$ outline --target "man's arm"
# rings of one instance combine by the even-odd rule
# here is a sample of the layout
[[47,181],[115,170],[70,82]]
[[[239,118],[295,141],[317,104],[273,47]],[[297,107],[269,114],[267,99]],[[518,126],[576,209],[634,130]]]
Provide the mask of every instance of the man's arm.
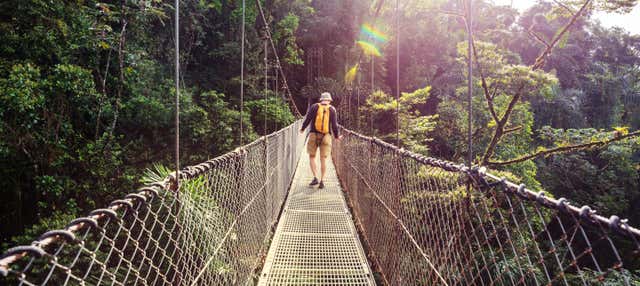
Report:
[[310,106],[305,116],[302,127],[301,127],[300,131],[304,131],[309,125],[311,122],[312,118],[315,118],[315,115],[317,111],[317,104],[315,104]]
[[337,113],[336,109],[332,106],[330,109],[330,123],[332,130],[332,132],[335,138],[339,138],[339,129],[337,121]]

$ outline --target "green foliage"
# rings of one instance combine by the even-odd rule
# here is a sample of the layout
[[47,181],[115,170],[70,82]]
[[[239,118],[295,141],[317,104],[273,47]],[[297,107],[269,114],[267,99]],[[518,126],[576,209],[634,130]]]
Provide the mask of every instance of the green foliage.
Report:
[[[169,166],[173,163],[174,115],[173,54],[173,34],[166,31],[174,8],[161,1],[71,1],[12,0],[1,3],[0,13],[0,177],[12,179],[0,183],[0,193],[6,200],[0,213],[0,236],[5,244],[13,235],[24,235],[14,241],[23,243],[47,229],[61,227],[68,218],[66,214],[85,214],[91,209],[104,206],[135,188],[143,178],[139,173],[153,164]],[[263,127],[261,113],[269,112],[268,132],[292,122],[293,117],[286,103],[269,92],[271,98],[266,106],[259,100],[262,96],[262,50],[262,41],[258,36],[260,22],[255,5],[247,5],[247,39],[245,97],[245,109],[241,117],[239,109],[239,37],[241,7],[238,1],[192,1],[181,4],[181,33],[184,37],[180,55],[183,74],[181,92],[181,164],[191,164],[214,157],[239,145],[239,122],[243,120],[243,142],[248,142],[258,137],[252,125]],[[274,30],[276,47],[287,63],[301,64],[302,51],[297,40],[302,15],[311,15],[313,11],[308,2],[300,1],[295,3],[275,2],[277,10],[265,12]],[[270,73],[270,89],[274,89],[274,73]]]
[[[637,164],[634,159],[640,148],[640,140],[629,139],[617,142],[599,150],[583,150],[571,153],[552,155],[540,160],[541,169],[540,178],[546,189],[558,196],[569,197],[580,204],[592,205],[605,214],[615,214],[635,217],[633,202],[640,198],[640,174],[636,168]],[[606,139],[614,133],[619,131],[608,133],[593,129],[577,129],[561,130],[545,127],[540,132],[540,139],[548,146],[562,146],[586,143]]]
[[303,65],[304,63],[301,57],[303,55],[303,51],[300,49],[296,43],[295,33],[299,26],[299,20],[298,16],[292,13],[290,13],[277,23],[276,32],[274,35],[274,39],[280,42],[284,42],[286,53],[284,57],[285,62],[289,64],[296,65]]
[[[511,52],[500,49],[494,44],[482,42],[476,42],[476,49],[478,53],[478,61],[481,65],[486,84],[490,94],[490,101],[499,120],[504,116],[508,109],[512,109],[506,129],[515,129],[502,138],[495,151],[494,157],[502,160],[517,157],[528,153],[532,151],[534,117],[529,100],[545,100],[553,97],[553,91],[557,81],[554,76],[543,71],[533,71],[529,68],[519,64],[520,58]],[[468,147],[467,142],[468,123],[466,98],[467,88],[463,85],[456,89],[458,95],[440,104],[439,111],[441,118],[439,123],[448,128],[436,129],[436,142],[442,142],[455,147],[436,147],[452,155],[452,160],[460,160]],[[481,78],[474,79],[472,106],[474,117],[472,130],[474,145],[473,152],[477,158],[484,153],[497,127],[497,122],[489,110],[488,101],[484,93]],[[508,166],[506,169],[520,177],[525,184],[532,188],[539,188],[540,184],[536,179],[537,168],[535,164],[529,161]],[[458,46],[459,57],[457,62],[464,63],[467,52],[465,47],[461,42]],[[524,97],[510,108],[511,100],[517,95]]]
[[408,149],[418,153],[427,154],[429,150],[427,144],[432,139],[427,135],[436,128],[436,123],[437,115],[422,115],[418,107],[425,104],[429,97],[431,88],[428,86],[410,93],[403,93],[398,100],[382,91],[376,91],[367,98],[366,103],[362,108],[363,113],[374,122],[374,134],[388,141],[395,143],[396,136],[395,127],[397,110],[399,109],[399,121],[400,139],[403,145]]
[[[553,87],[558,84],[557,78],[553,75],[544,71],[538,70],[533,70],[529,67],[521,64],[520,57],[510,51],[498,48],[495,44],[477,41],[475,43],[478,54],[478,64],[482,67],[482,71],[486,79],[487,85],[491,93],[513,96],[522,92],[527,99],[538,97],[546,99],[552,99],[554,95],[553,91]],[[458,44],[458,63],[466,63],[467,48],[466,43],[462,42]]]
[[342,101],[342,97],[345,93],[345,88],[343,84],[335,79],[323,77],[318,77],[312,83],[307,85],[302,88],[300,92],[302,96],[307,98],[311,102],[316,102],[320,97],[321,93],[325,92],[329,92],[332,96],[333,102],[340,104]]
[[611,1],[601,0],[599,1],[595,1],[595,7],[600,10],[608,12],[621,13],[628,13],[638,4],[638,0],[627,0]]
[[[47,229],[62,228],[71,218],[107,204],[140,184],[164,177],[172,170],[174,135],[173,36],[170,31],[172,7],[161,1],[67,1],[9,0],[0,4],[0,173],[0,194],[7,198],[0,213],[1,242],[26,243]],[[456,16],[436,14],[432,11],[463,11],[458,1],[415,1],[405,3],[400,15],[400,67],[395,67],[396,39],[392,28],[395,14],[386,1],[375,21],[390,37],[372,67],[355,46],[361,24],[373,22],[370,1],[339,1],[277,0],[263,2],[276,49],[284,66],[288,87],[301,107],[324,91],[332,92],[342,120],[349,117],[348,126],[395,143],[396,108],[400,107],[400,138],[404,148],[459,162],[464,160],[467,148],[466,51],[464,23]],[[490,113],[479,76],[480,66],[498,118],[507,112],[511,98],[520,96],[505,127],[516,130],[504,135],[492,159],[507,160],[539,150],[604,139],[635,131],[640,127],[640,56],[640,38],[618,29],[605,29],[590,19],[593,10],[626,13],[638,0],[610,1],[598,0],[556,45],[542,70],[529,69],[545,45],[529,33],[549,41],[570,18],[567,9],[549,1],[540,3],[523,12],[479,0],[474,10],[475,43],[478,54],[472,85],[473,137],[476,160],[485,151],[498,123]],[[278,87],[273,69],[268,69],[268,100],[264,101],[263,24],[254,4],[246,6],[245,107],[241,116],[239,98],[241,2],[235,1],[201,0],[182,2],[181,21],[181,152],[183,165],[206,160],[239,145],[239,122],[243,122],[243,143],[291,123],[294,118]],[[634,138],[603,148],[550,156],[507,166],[495,172],[513,181],[598,208],[604,214],[618,214],[638,225],[640,139]],[[402,205],[419,220],[425,211],[418,206],[434,197],[419,192],[406,195]],[[454,204],[470,195],[461,188],[439,198]],[[342,83],[345,71],[359,65],[349,90]],[[393,94],[396,68],[400,73],[400,88],[402,92],[398,103]],[[507,272],[515,270],[511,256],[496,269]],[[201,194],[191,193],[194,202],[217,203]],[[583,1],[559,0],[575,11]],[[210,215],[224,222],[227,214],[214,209]],[[211,267],[227,273],[227,265],[214,261]],[[417,169],[417,181],[426,179],[429,172]],[[217,235],[217,229],[202,230],[207,235]],[[269,46],[268,58],[273,68],[273,52]],[[438,180],[455,180],[439,174]],[[152,168],[143,176],[139,171]]]
[[68,210],[60,212],[55,212],[45,218],[40,220],[34,224],[30,227],[24,230],[23,234],[16,236],[12,237],[9,241],[0,245],[1,249],[7,249],[16,245],[27,245],[31,243],[33,239],[50,230],[60,229],[67,225],[71,220],[75,219],[77,214]]
[[[253,100],[246,103],[247,108],[251,111],[251,122],[255,129],[261,134],[266,134],[280,129],[294,122],[295,118],[287,104],[281,98],[269,95],[267,100]],[[265,128],[265,123],[266,125],[266,131]]]
[[230,150],[237,145],[238,142],[236,137],[228,134],[237,134],[237,129],[241,119],[244,125],[243,134],[245,143],[254,140],[257,135],[253,130],[250,118],[251,114],[246,109],[241,118],[239,110],[231,107],[228,102],[224,100],[224,94],[214,91],[208,91],[200,95],[199,100],[207,115],[209,126],[206,127],[208,131],[206,132],[207,144],[211,148],[216,148],[210,153],[219,154]]
[[18,115],[20,119],[27,120],[34,120],[37,115],[32,113],[45,104],[45,99],[44,95],[38,92],[42,83],[37,82],[40,80],[40,73],[39,69],[30,64],[23,65],[19,64],[12,66],[8,77],[0,79],[0,94],[3,104],[0,111],[2,115],[11,114],[13,117]]
[[[555,147],[575,145],[601,141],[605,140],[609,140],[622,135],[626,135],[630,132],[628,127],[614,127],[612,132],[607,132],[601,129],[599,130],[593,128],[575,129],[554,129],[549,126],[545,126],[538,130],[540,139],[545,141],[546,143],[550,143]],[[633,141],[625,140],[631,142]]]
[[159,163],[155,163],[150,167],[146,169],[143,176],[140,181],[143,184],[149,184],[163,181],[166,178],[173,172],[176,170],[172,170],[165,166]]

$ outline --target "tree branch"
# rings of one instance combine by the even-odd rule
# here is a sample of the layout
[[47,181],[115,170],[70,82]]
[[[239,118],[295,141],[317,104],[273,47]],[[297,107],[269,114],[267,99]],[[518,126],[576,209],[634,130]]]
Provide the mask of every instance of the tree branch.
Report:
[[493,92],[490,97],[493,100],[495,97],[497,93],[498,89],[500,85],[499,83],[496,83],[494,87]]
[[550,44],[546,41],[539,35],[530,29],[527,29],[527,33],[531,36],[536,40],[541,43],[546,47],[549,48],[550,46]]
[[[504,129],[516,104],[519,100],[525,86],[524,82],[519,88],[517,92],[511,100],[505,113],[501,120],[497,122],[496,129],[492,138],[484,154],[480,164],[485,165],[490,163],[490,160],[494,153],[497,145],[502,137],[505,133]],[[593,0],[586,0],[578,12],[572,15],[571,19],[559,31],[547,47],[537,58],[535,62],[531,67],[532,70],[536,70],[543,67],[547,56],[549,56],[554,48],[562,37],[584,12],[592,1]]]
[[562,3],[556,0],[553,0],[553,2],[560,6],[569,12],[573,14],[574,12],[575,14],[575,11],[569,7]]
[[511,160],[503,161],[487,162],[487,166],[494,167],[499,166],[503,166],[523,162],[540,156],[544,156],[559,153],[568,152],[586,149],[596,148],[603,147],[609,144],[629,138],[634,137],[640,136],[640,130],[629,133],[625,135],[615,137],[611,139],[575,145],[567,146],[563,146],[550,149],[544,150],[539,151],[532,154],[522,156]]
[[493,103],[493,99],[490,94],[482,68],[478,60],[477,50],[475,44],[474,38],[472,36],[471,40],[474,58],[476,63],[476,66],[480,75],[481,79],[481,83],[488,106],[490,112],[493,119],[497,122],[499,121],[498,117],[496,113],[495,108]]
[[458,17],[462,17],[460,18],[466,19],[464,14],[455,11],[441,10],[436,10],[437,13],[441,13],[441,14],[453,16]]
[[505,129],[504,131],[504,135],[506,135],[520,130],[524,128],[522,127],[524,126],[520,125],[515,127]]
[[494,152],[497,145],[502,137],[505,133],[504,129],[513,111],[516,104],[520,98],[524,88],[524,84],[522,84],[510,102],[505,113],[501,119],[496,122],[496,129],[492,138],[482,158],[481,165],[484,165],[488,163]]
[[573,14],[571,18],[567,24],[561,28],[560,32],[556,34],[551,42],[543,52],[536,59],[534,65],[532,66],[532,70],[539,69],[543,67],[547,57],[550,55],[554,47],[569,29],[586,10],[592,0],[586,0],[579,10],[574,14]]

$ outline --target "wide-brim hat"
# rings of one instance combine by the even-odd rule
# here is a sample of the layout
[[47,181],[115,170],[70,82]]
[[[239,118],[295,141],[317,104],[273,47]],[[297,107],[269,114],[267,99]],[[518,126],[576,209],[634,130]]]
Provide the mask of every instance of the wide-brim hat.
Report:
[[320,97],[319,100],[320,101],[333,101],[331,94],[328,92],[323,92]]

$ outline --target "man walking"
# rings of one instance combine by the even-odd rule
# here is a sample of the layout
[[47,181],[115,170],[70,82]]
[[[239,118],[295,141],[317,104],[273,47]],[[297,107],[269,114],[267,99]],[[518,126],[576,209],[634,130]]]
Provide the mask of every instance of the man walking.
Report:
[[[335,139],[340,139],[339,130],[337,122],[337,113],[335,108],[331,106],[332,98],[329,92],[322,93],[318,103],[312,105],[307,112],[300,133],[302,134],[309,125],[311,125],[307,146],[307,150],[310,160],[310,165],[314,178],[309,186],[319,185],[320,190],[324,188],[323,180],[326,172],[326,160],[331,154],[332,134]],[[319,182],[317,177],[316,156],[318,147],[320,150],[321,174]],[[310,124],[313,120],[314,124]]]

